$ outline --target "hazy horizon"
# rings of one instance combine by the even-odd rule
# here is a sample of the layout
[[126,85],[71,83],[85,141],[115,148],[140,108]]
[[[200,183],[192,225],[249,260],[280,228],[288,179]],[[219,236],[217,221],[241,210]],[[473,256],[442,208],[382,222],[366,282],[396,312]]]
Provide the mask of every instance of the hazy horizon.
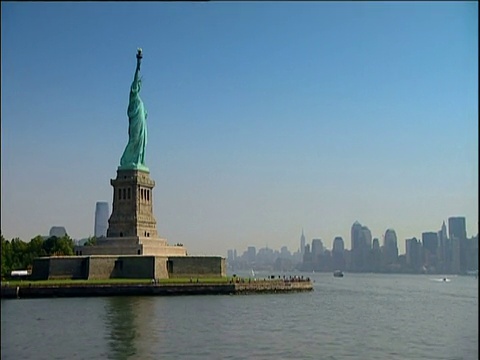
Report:
[[400,253],[405,253],[405,239],[438,230],[452,216],[465,216],[468,236],[478,235],[478,2],[330,2],[74,3],[28,3],[2,2],[1,232],[6,239],[17,237],[27,241],[39,234],[47,235],[51,226],[64,226],[71,237],[78,239],[93,235],[96,201],[107,201],[112,210],[111,182],[128,139],[128,95],[135,68],[136,48],[143,48],[141,96],[148,112],[148,141],[145,158],[154,182],[154,214],[159,235],[172,243],[183,243],[190,254],[213,254],[225,256],[227,249],[245,250],[249,245],[297,251],[303,227],[307,242],[319,237],[330,250],[335,236],[341,236],[349,250],[351,225],[356,221],[370,228],[373,238],[382,238],[388,228],[395,229]]

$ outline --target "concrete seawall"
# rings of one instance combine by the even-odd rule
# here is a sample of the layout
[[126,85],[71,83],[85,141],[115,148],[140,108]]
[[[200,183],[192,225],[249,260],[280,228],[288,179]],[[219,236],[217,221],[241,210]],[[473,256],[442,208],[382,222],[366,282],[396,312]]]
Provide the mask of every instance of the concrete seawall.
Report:
[[29,298],[73,297],[112,296],[169,296],[192,295],[223,295],[246,294],[275,293],[282,293],[312,291],[314,287],[310,281],[304,281],[294,282],[279,280],[264,280],[240,283],[204,284],[200,283],[174,284],[144,284],[140,285],[130,284],[101,285],[93,284],[69,285],[49,285],[1,286],[1,299]]
[[310,280],[299,281],[268,280],[264,281],[246,282],[235,283],[235,294],[244,294],[267,293],[286,293],[290,292],[313,291],[313,286]]

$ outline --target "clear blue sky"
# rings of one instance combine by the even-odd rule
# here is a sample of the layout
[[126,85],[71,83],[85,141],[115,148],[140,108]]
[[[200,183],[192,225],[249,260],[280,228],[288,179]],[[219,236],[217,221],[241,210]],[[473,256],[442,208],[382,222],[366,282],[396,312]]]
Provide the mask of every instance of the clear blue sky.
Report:
[[243,251],[247,246],[298,249],[302,227],[308,240],[320,237],[329,249],[335,236],[342,236],[350,249],[350,227],[357,220],[371,229],[373,235],[381,240],[387,228],[396,230],[400,252],[405,252],[405,239],[429,231],[437,231],[450,216],[466,216],[468,237],[478,233],[478,2],[255,2],[157,3],[96,2],[62,3],[2,3],[1,67],[1,231],[8,240],[17,236],[27,241],[38,234],[47,234],[52,225],[65,226],[71,237],[79,239],[93,234],[95,202],[113,200],[110,179],[116,177],[116,169],[128,139],[128,92],[135,68],[136,47],[144,48],[142,98],[148,111],[149,138],[146,161],[156,185],[154,192],[154,210],[160,235],[172,243],[183,242],[192,254],[225,254],[230,247]]

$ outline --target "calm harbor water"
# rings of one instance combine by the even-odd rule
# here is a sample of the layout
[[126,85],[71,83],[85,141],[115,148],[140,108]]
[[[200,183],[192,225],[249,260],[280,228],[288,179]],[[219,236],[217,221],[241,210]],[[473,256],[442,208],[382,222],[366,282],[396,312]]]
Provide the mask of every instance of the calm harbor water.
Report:
[[478,280],[473,277],[449,277],[445,283],[439,275],[404,275],[348,274],[343,278],[335,278],[330,274],[306,274],[314,280],[314,291],[310,293],[232,296],[129,297],[31,299],[1,300],[1,359],[10,359],[281,359],[478,359]]

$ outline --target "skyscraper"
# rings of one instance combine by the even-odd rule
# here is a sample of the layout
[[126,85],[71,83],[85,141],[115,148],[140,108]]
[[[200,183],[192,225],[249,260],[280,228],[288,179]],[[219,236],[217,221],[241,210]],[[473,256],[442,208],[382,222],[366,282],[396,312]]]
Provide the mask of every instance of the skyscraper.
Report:
[[424,259],[426,266],[430,268],[432,266],[436,268],[437,264],[438,242],[438,232],[423,232],[422,235],[422,241],[424,252]]
[[370,229],[366,226],[362,226],[362,234],[364,246],[367,251],[368,252],[372,247],[372,235]]
[[384,257],[385,263],[387,266],[391,264],[396,264],[398,260],[398,256],[397,237],[395,231],[392,229],[387,229],[385,233],[384,240]]
[[465,217],[450,217],[448,220],[448,225],[449,239],[451,244],[452,250],[452,271],[455,273],[466,273],[467,251],[468,251],[466,229],[466,224]]
[[467,239],[468,248],[467,257],[466,262],[467,260],[466,269],[468,271],[472,271],[477,270],[477,274],[478,272],[478,257],[479,253],[478,240],[478,233],[476,236],[469,239]]
[[97,202],[96,205],[95,215],[94,234],[95,238],[106,237],[107,233],[108,226],[109,212],[109,206],[107,202]]
[[422,234],[422,241],[423,247],[424,249],[429,251],[433,256],[437,253],[438,241],[438,234],[435,232],[425,232],[423,233]]
[[321,239],[312,239],[312,244],[311,249],[313,256],[317,256],[322,254],[324,251],[323,243],[322,243]]
[[456,238],[461,239],[465,239],[467,238],[466,231],[466,222],[465,217],[450,217],[448,220],[448,226],[449,238],[451,239]]
[[322,243],[321,239],[312,239],[311,251],[312,253],[312,261],[313,269],[315,270],[319,269],[320,264],[320,260],[324,251],[323,243]]
[[345,266],[344,247],[344,242],[342,237],[338,236],[336,237],[335,237],[333,242],[332,257],[332,264],[334,269],[337,270],[345,270]]
[[362,225],[357,221],[355,221],[351,229],[351,249],[352,251],[358,249],[360,246],[361,248],[360,242],[360,238],[361,238],[360,234],[362,229]]
[[344,249],[344,242],[342,237],[338,236],[334,238],[332,251],[335,253],[342,253],[343,255]]
[[372,237],[371,232],[367,226],[363,226],[357,221],[355,221],[351,229],[351,261],[352,271],[368,271],[370,261],[369,257],[372,244]]
[[451,256],[450,243],[448,239],[447,230],[446,226],[445,221],[443,221],[441,229],[438,233],[438,239],[439,243],[438,252],[438,260],[439,270],[443,272],[449,272],[451,264]]
[[300,240],[300,253],[302,257],[303,260],[303,256],[305,252],[305,238],[303,228],[302,229],[302,234]]
[[406,239],[406,262],[410,269],[414,271],[419,271],[421,267],[420,248],[420,243],[415,237],[410,239]]
[[371,270],[375,272],[377,272],[381,271],[382,261],[382,255],[381,250],[380,243],[378,238],[374,238],[372,242],[371,257]]

